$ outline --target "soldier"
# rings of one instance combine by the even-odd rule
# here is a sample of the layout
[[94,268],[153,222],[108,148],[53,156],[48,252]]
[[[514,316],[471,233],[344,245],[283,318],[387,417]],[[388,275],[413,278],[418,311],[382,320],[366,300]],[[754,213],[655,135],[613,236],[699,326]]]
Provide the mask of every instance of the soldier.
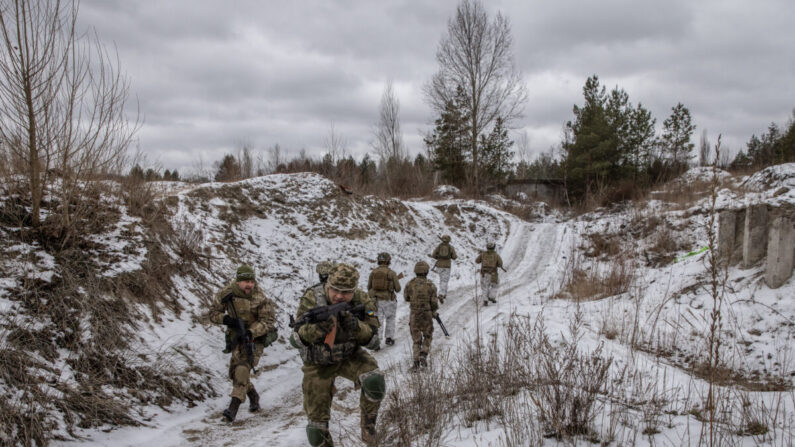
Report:
[[316,267],[316,271],[319,277],[319,281],[321,284],[325,284],[332,269],[334,265],[329,261],[323,261],[318,263]]
[[386,252],[378,254],[377,258],[378,266],[371,273],[368,280],[368,293],[371,298],[376,300],[379,320],[384,327],[385,344],[390,346],[394,344],[395,318],[396,314],[397,303],[395,294],[401,290],[398,277],[395,272],[388,267],[391,261],[391,256]]
[[480,253],[474,262],[481,264],[480,275],[481,273],[481,286],[483,298],[483,305],[488,307],[488,302],[496,303],[496,299],[498,290],[498,269],[503,269],[503,263],[501,257],[495,252],[495,244],[492,240],[487,243],[487,250]]
[[360,406],[361,414],[361,439],[369,444],[375,443],[375,429],[378,411],[386,390],[385,379],[375,359],[360,347],[371,349],[379,345],[378,334],[379,322],[375,314],[376,306],[366,293],[357,287],[359,274],[353,265],[338,264],[332,271],[326,284],[315,286],[307,290],[301,298],[296,315],[297,320],[311,309],[345,302],[364,306],[364,320],[360,320],[350,312],[344,310],[339,315],[320,322],[303,324],[291,336],[290,343],[300,351],[302,359],[304,409],[308,418],[306,431],[310,446],[333,447],[333,442],[328,428],[335,378],[341,376],[354,382],[357,387],[361,386]]
[[249,411],[254,412],[259,410],[259,396],[250,380],[250,371],[255,368],[264,349],[276,340],[277,335],[274,306],[257,285],[253,268],[247,265],[242,265],[237,269],[235,280],[216,294],[210,313],[210,318],[213,323],[227,325],[228,340],[238,340],[237,328],[240,320],[245,331],[244,335],[252,345],[253,357],[249,358],[245,343],[239,343],[231,350],[232,354],[229,365],[229,376],[233,384],[230,404],[223,414],[224,418],[230,422],[234,421],[240,404],[249,398]]
[[422,366],[427,366],[427,356],[429,352],[433,333],[433,318],[436,317],[438,308],[436,287],[427,277],[429,266],[425,261],[419,261],[414,268],[416,278],[412,279],[406,286],[404,294],[405,301],[410,302],[410,331],[413,341],[413,365],[415,369]]
[[441,238],[442,242],[435,248],[431,256],[432,258],[436,259],[436,263],[434,267],[439,276],[439,294],[438,298],[440,303],[443,303],[446,298],[451,267],[451,260],[458,259],[454,249],[450,244],[450,235],[443,235]]

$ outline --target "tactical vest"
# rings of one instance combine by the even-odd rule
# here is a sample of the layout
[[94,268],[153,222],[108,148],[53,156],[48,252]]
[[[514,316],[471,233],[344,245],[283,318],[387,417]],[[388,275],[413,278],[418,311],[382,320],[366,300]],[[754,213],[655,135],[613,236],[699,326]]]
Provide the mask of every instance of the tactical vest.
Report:
[[[337,364],[349,357],[358,349],[358,344],[353,341],[338,343],[334,343],[333,349],[324,343],[315,343],[308,346],[301,342],[299,336],[294,332],[291,337],[291,344],[297,348],[304,363],[312,365],[327,366]],[[312,287],[316,300],[316,307],[326,306],[330,304],[326,295],[323,282]]]
[[373,290],[378,291],[389,291],[389,286],[388,288],[389,282],[388,273],[386,269],[379,268],[373,271],[372,284]]

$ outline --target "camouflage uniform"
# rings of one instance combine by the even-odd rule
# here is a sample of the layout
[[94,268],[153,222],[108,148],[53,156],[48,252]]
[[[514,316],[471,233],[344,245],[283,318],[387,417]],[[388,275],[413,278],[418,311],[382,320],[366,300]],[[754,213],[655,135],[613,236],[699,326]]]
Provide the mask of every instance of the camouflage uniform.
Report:
[[488,243],[486,251],[481,252],[474,261],[481,264],[481,287],[484,305],[488,305],[488,300],[495,304],[498,290],[498,269],[503,267],[503,262],[500,256],[494,251],[495,245],[492,243]]
[[446,298],[451,268],[452,260],[457,259],[457,255],[453,247],[449,244],[450,240],[450,235],[445,235],[441,237],[442,241],[434,250],[431,256],[432,258],[436,259],[435,269],[439,276],[439,301],[443,303]]
[[416,278],[412,279],[406,286],[404,294],[405,301],[410,302],[410,330],[413,341],[413,353],[414,367],[427,365],[426,359],[430,349],[433,331],[433,318],[438,309],[436,286],[426,278],[428,270],[428,264],[421,261],[415,265]]
[[[232,318],[235,313],[241,319],[245,328],[253,341],[253,364],[249,363],[244,344],[240,343],[233,350],[229,365],[229,376],[233,384],[233,388],[230,396],[239,401],[235,405],[235,413],[240,402],[245,402],[247,395],[251,400],[250,410],[255,410],[259,408],[258,401],[258,395],[250,379],[250,370],[256,367],[264,348],[270,345],[277,337],[277,332],[275,324],[275,309],[273,304],[256,285],[248,296],[237,283],[248,277],[250,271],[250,281],[254,278],[253,268],[242,266],[238,269],[237,279],[229,284],[216,294],[210,313],[210,320],[217,324],[224,324],[225,314]],[[235,339],[237,335],[231,327],[227,329],[229,338]],[[232,300],[224,303],[224,298],[232,294]],[[234,314],[231,310],[230,306],[234,306]],[[232,417],[227,419],[234,420],[234,413]]]
[[397,305],[395,293],[401,291],[401,287],[396,273],[388,267],[390,257],[385,252],[379,255],[379,266],[372,271],[369,277],[367,286],[369,296],[376,300],[379,320],[383,324],[385,341],[388,346],[394,343],[395,320]]
[[329,277],[327,284],[315,286],[305,291],[301,299],[296,315],[296,320],[312,308],[331,304],[328,294],[329,287],[353,292],[352,305],[364,304],[365,308],[365,320],[357,320],[358,326],[353,332],[346,331],[342,324],[342,318],[313,324],[303,324],[291,338],[291,344],[298,349],[304,362],[302,387],[304,400],[304,409],[308,417],[307,434],[311,446],[334,446],[328,429],[335,377],[342,376],[361,388],[360,404],[362,423],[362,437],[373,436],[377,414],[386,389],[384,375],[378,368],[378,364],[372,356],[363,350],[362,346],[370,348],[378,345],[378,335],[379,321],[375,314],[376,306],[366,293],[357,287],[358,273],[354,267],[346,264],[338,264]]

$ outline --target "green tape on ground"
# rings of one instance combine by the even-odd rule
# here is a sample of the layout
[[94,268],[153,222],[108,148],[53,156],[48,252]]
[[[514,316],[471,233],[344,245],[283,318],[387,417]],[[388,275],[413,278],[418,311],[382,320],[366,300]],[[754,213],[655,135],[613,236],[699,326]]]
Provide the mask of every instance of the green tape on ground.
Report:
[[698,250],[694,251],[693,251],[681,257],[676,259],[675,262],[678,262],[687,258],[690,257],[700,254],[708,250],[709,250],[709,246],[706,246]]

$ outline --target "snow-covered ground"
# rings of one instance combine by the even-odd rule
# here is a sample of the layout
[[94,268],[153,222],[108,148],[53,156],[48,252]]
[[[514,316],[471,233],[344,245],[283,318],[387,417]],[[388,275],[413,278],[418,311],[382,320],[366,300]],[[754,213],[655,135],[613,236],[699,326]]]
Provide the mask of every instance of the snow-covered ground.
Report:
[[[707,245],[708,196],[687,209],[671,210],[657,200],[622,211],[599,211],[560,223],[556,217],[527,222],[479,201],[452,199],[436,201],[399,201],[347,195],[329,181],[313,174],[269,175],[233,184],[211,184],[178,192],[171,219],[184,228],[199,232],[210,266],[205,284],[186,278],[176,279],[187,311],[179,317],[167,317],[141,335],[148,349],[169,350],[179,346],[197,363],[213,371],[212,384],[222,395],[191,407],[145,408],[142,427],[94,429],[77,433],[84,438],[56,445],[190,445],[293,446],[306,445],[302,405],[300,359],[286,342],[288,315],[295,312],[299,295],[315,281],[314,264],[323,260],[347,261],[359,267],[362,288],[379,252],[391,252],[393,269],[411,278],[414,262],[427,260],[442,234],[450,234],[459,256],[453,267],[448,298],[439,312],[452,336],[446,339],[436,330],[431,357],[453,359],[465,340],[471,340],[479,323],[482,334],[499,333],[513,313],[543,319],[548,334],[557,341],[567,336],[570,322],[578,308],[584,316],[583,349],[603,347],[605,354],[614,357],[613,369],[628,368],[643,376],[659,378],[654,385],[665,388],[671,412],[654,437],[644,436],[640,413],[632,413],[622,432],[623,445],[697,445],[702,424],[689,414],[696,396],[704,396],[706,383],[689,370],[687,357],[704,353],[713,300],[706,287],[707,251],[685,256]],[[265,351],[254,382],[261,395],[262,411],[250,415],[243,405],[234,424],[223,423],[219,413],[228,403],[227,359],[220,328],[201,324],[207,301],[243,261],[256,267],[259,283],[279,307],[280,340]],[[780,289],[770,290],[760,279],[763,266],[747,270],[729,268],[723,315],[724,355],[734,367],[750,376],[783,378],[791,384],[795,369],[790,362],[795,334],[795,282],[792,278]],[[631,263],[635,279],[627,292],[600,300],[577,303],[558,297],[574,264],[586,269],[603,269],[618,257],[624,257]],[[758,185],[756,193],[722,189],[717,203],[722,208],[740,207],[747,203],[795,204],[795,165],[790,164],[764,175],[764,179],[744,179],[745,184]],[[474,259],[487,240],[495,240],[508,272],[502,273],[498,305],[481,308],[476,301],[478,275]],[[749,402],[760,402],[779,411],[777,438],[738,437],[737,445],[792,445],[795,407],[791,393],[747,391]],[[373,353],[389,377],[400,377],[410,364],[411,341],[408,331],[408,307],[399,296],[397,344]],[[330,429],[337,439],[358,431],[358,394],[349,382],[339,379]],[[645,263],[643,255],[655,239],[639,229],[653,218],[668,226],[680,244],[672,263]],[[469,428],[459,424],[449,428],[444,445],[467,446],[505,445],[504,432],[477,424]],[[621,239],[622,252],[606,258],[583,258],[594,235]],[[668,355],[653,355],[650,350],[669,348]],[[695,171],[687,175],[704,179],[710,173]],[[635,344],[631,346],[628,333],[632,328]]]

